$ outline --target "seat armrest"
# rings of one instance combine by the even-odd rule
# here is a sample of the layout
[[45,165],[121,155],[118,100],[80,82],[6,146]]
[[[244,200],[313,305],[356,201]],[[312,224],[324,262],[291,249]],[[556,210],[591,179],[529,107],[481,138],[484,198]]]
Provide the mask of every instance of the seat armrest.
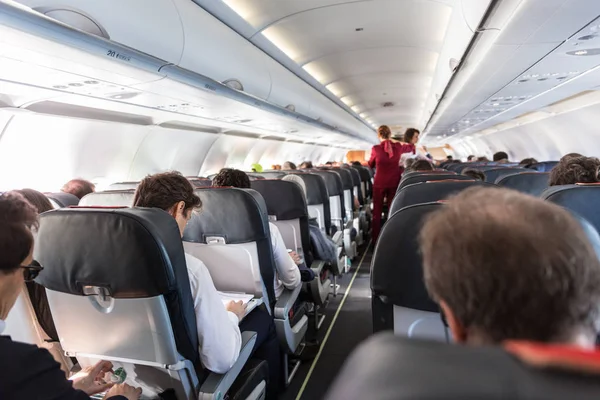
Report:
[[343,232],[341,231],[337,231],[334,235],[332,239],[336,246],[342,246],[343,242]]
[[210,373],[200,388],[199,399],[203,400],[216,399],[222,399],[231,387],[234,382],[237,378],[242,369],[250,357],[254,348],[257,337],[256,332],[247,331],[245,332],[241,332],[242,342],[239,357],[232,367],[227,373],[223,374]]
[[319,279],[322,269],[323,269],[325,265],[325,261],[319,260],[314,260],[310,267],[313,272],[315,273],[317,279],[318,277]]
[[303,285],[300,285],[295,288],[291,290],[286,288],[278,299],[275,305],[274,312],[274,319],[287,319],[290,311],[297,300],[301,291]]

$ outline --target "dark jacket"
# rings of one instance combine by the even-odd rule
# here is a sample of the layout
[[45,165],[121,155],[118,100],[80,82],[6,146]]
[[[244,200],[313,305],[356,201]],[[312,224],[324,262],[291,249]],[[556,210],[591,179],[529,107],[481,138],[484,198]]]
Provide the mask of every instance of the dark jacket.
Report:
[[[0,400],[91,400],[87,394],[79,390],[74,389],[71,381],[67,380],[64,373],[48,351],[33,345],[13,341],[9,336],[0,336]],[[123,396],[112,396],[109,400],[128,400]]]

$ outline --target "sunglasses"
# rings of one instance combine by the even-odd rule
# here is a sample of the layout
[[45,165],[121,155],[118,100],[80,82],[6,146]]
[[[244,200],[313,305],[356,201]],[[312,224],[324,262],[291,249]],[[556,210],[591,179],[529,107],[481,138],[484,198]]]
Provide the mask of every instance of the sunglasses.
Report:
[[34,260],[33,259],[32,263],[26,266],[20,266],[20,268],[24,269],[23,273],[24,277],[25,282],[30,282],[34,280],[39,274],[43,269],[43,268],[38,261]]

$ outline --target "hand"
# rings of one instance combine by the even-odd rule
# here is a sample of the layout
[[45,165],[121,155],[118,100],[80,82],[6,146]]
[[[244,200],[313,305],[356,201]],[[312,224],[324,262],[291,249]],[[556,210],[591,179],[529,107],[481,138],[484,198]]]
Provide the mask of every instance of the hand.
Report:
[[138,400],[142,393],[142,388],[135,388],[127,384],[119,384],[112,387],[107,393],[104,398],[105,400],[109,400],[111,397],[120,395],[125,397],[129,400]]
[[289,254],[292,259],[296,265],[300,265],[302,264],[302,260],[300,256],[294,251],[291,251]]
[[87,367],[78,373],[72,376],[70,379],[73,383],[73,387],[78,390],[84,391],[88,396],[104,392],[113,386],[113,383],[104,383],[102,379],[106,373],[112,371],[113,364],[108,361],[101,361],[93,366]]
[[245,314],[246,308],[247,306],[241,301],[236,302],[232,301],[230,301],[226,306],[226,310],[232,312],[238,316],[238,319],[241,321]]

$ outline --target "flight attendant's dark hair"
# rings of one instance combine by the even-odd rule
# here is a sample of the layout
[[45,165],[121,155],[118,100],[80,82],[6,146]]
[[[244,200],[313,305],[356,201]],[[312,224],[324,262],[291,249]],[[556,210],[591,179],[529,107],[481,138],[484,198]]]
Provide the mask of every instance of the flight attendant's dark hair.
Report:
[[378,129],[378,135],[381,139],[386,140],[390,139],[391,135],[391,129],[386,125],[381,125]]
[[409,128],[405,131],[404,138],[404,142],[408,143],[412,143],[412,140],[415,135],[416,134],[420,134],[420,132],[418,129],[414,128]]

